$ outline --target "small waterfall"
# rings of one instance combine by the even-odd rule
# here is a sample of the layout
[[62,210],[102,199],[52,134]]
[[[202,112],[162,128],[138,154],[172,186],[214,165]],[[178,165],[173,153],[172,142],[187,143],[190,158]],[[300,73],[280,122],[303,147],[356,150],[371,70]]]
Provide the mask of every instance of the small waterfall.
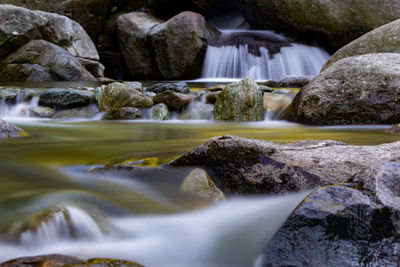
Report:
[[75,207],[66,207],[58,210],[51,214],[51,217],[44,221],[42,221],[36,229],[32,229],[25,231],[20,234],[20,243],[24,245],[51,244],[57,241],[73,239],[83,239],[100,240],[105,236],[97,223],[87,212]]
[[[236,22],[232,24],[222,24],[221,19],[217,20],[213,20],[214,26],[220,29],[221,35],[217,41],[209,46],[207,49],[203,66],[202,79],[219,79],[223,78],[238,79],[246,77],[251,77],[257,80],[272,80],[290,76],[316,76],[329,58],[329,54],[321,48],[316,46],[310,46],[295,42],[286,36],[280,35],[271,31],[249,30],[242,24],[238,23],[238,14],[233,20],[232,15],[227,18]],[[227,30],[226,27],[232,27],[232,25],[241,25],[236,29],[231,29]]]

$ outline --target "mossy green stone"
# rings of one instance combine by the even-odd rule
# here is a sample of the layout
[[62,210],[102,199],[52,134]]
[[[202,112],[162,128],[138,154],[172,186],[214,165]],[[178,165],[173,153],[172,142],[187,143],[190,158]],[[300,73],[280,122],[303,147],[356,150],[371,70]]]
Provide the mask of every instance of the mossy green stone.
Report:
[[264,121],[264,112],[262,94],[260,90],[258,90],[258,86],[256,82],[250,78],[247,78],[236,83],[232,83],[226,86],[217,97],[214,110],[215,120],[237,122]]

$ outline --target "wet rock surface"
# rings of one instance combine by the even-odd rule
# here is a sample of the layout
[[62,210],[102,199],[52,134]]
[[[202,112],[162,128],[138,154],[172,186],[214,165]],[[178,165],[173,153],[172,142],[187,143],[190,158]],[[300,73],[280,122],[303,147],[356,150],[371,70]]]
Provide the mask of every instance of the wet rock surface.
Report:
[[0,266],[5,267],[61,267],[65,266],[76,267],[107,267],[111,266],[118,267],[143,267],[143,265],[136,263],[123,260],[110,259],[104,258],[95,258],[85,261],[77,257],[57,254],[52,254],[50,255],[46,255],[30,257],[24,257],[16,259],[11,260],[0,264]]
[[368,194],[347,186],[331,186],[315,190],[288,219],[288,220],[269,243],[265,252],[262,266],[376,266],[397,266],[400,259],[399,254],[400,236],[396,228],[399,211],[380,204],[371,199]]
[[156,94],[158,94],[160,93],[168,90],[184,94],[186,94],[190,93],[189,87],[188,87],[187,83],[183,82],[179,82],[181,83],[159,83],[147,88],[146,91],[152,92]]
[[86,106],[91,104],[95,102],[95,98],[92,92],[76,90],[62,89],[48,89],[41,93],[39,97],[39,105],[48,107],[56,109],[68,109]]
[[214,111],[215,120],[230,121],[236,122],[259,121],[264,120],[264,112],[262,94],[255,81],[250,78],[247,78],[236,83],[232,83],[226,86],[218,95],[216,99]]
[[170,110],[180,110],[187,106],[190,103],[195,100],[196,96],[188,94],[184,94],[175,92],[173,91],[168,90],[163,92],[156,95],[153,100],[155,104],[162,103],[166,105],[169,109]]
[[130,107],[121,107],[123,108],[113,110],[107,113],[104,117],[104,119],[124,120],[134,120],[142,117],[142,114],[140,110],[136,108]]
[[0,120],[0,138],[4,138],[17,137],[29,136],[29,134],[23,130],[9,123],[2,120]]
[[120,83],[113,83],[108,85],[102,90],[98,96],[98,103],[100,111],[111,111],[116,110],[123,107],[148,108],[153,106],[153,101],[148,97],[144,95],[140,92],[127,85]]
[[319,75],[309,84],[302,89],[284,115],[284,119],[296,122],[314,125],[335,125],[358,124],[394,124],[400,122],[400,75],[398,71],[400,67],[399,61],[400,55],[392,53],[382,53],[378,54],[369,54],[346,58],[339,61],[333,64]]
[[251,194],[258,193],[262,194],[279,193],[304,190],[319,186],[340,183],[346,181],[359,172],[366,169],[376,162],[396,161],[400,163],[400,156],[398,152],[400,148],[400,142],[393,143],[376,146],[350,146],[340,142],[332,141],[305,141],[295,142],[283,145],[272,142],[240,138],[229,136],[211,138],[203,144],[167,165],[171,167],[186,166],[198,166],[204,168],[211,176],[217,185],[224,193],[233,194]]
[[151,109],[151,119],[154,120],[168,120],[170,117],[170,113],[167,106],[165,104],[161,103],[157,104]]

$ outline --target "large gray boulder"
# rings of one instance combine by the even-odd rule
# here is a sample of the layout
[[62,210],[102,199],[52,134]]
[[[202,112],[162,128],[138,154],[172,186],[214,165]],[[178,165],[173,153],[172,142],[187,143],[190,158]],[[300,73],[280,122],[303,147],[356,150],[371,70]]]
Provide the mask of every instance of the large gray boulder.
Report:
[[10,55],[0,63],[0,81],[29,81],[33,82],[50,81],[97,81],[97,79],[83,67],[79,60],[64,49],[47,41],[41,40],[33,40],[18,49],[18,50]]
[[198,166],[204,168],[212,177],[219,188],[228,194],[257,193],[279,193],[303,190],[313,188],[317,186],[341,183],[346,181],[359,172],[378,162],[395,161],[400,162],[398,154],[400,147],[400,142],[375,146],[350,146],[340,142],[330,141],[303,141],[282,145],[272,142],[240,138],[229,136],[213,138],[167,165],[176,167],[189,166]]
[[216,30],[207,25],[205,19],[199,14],[187,11],[179,14],[164,22],[150,15],[139,12],[133,12],[120,16],[117,21],[119,41],[124,58],[128,65],[131,75],[135,77],[173,79],[196,77],[201,74],[202,62],[207,44],[217,34]]
[[[40,11],[33,11],[23,8],[10,5],[0,5],[0,60],[6,57],[17,50],[22,46],[33,40],[44,40],[56,45],[64,49],[76,58],[92,61],[92,64],[99,64],[98,69],[103,69],[99,62],[99,56],[94,44],[83,28],[77,23],[64,16]],[[97,71],[94,75],[101,77],[103,71]]]
[[357,38],[363,34],[385,24],[400,18],[400,2],[396,0],[340,0],[335,1],[317,0],[241,0],[242,4],[242,12],[248,22],[257,28],[274,29],[284,31],[289,31],[300,36],[306,34],[314,38],[321,37],[329,45],[337,49]]
[[186,11],[175,16],[164,23],[155,26],[150,32],[153,47],[155,52],[157,66],[165,79],[178,79],[184,77],[197,77],[201,72],[203,59],[208,42],[216,35],[216,31],[211,29],[206,23],[204,17],[197,13]]
[[143,12],[131,12],[118,17],[117,21],[118,33],[118,37],[123,57],[124,57],[129,71],[132,76],[136,78],[158,78],[160,75],[154,59],[152,46],[149,35],[150,30],[155,26],[163,22],[163,21]]
[[83,1],[79,0],[0,0],[0,4],[10,4],[34,10],[38,10],[63,15],[79,23],[94,41],[102,29],[106,21],[106,18],[109,13],[109,9],[111,8],[115,1],[103,0],[87,0]]
[[394,124],[400,122],[400,55],[391,53],[383,53],[381,54],[369,54],[346,58],[339,61],[333,64],[319,75],[310,83],[302,89],[286,112],[284,118],[291,121],[315,125],[372,124]]
[[262,93],[261,93],[256,82],[250,78],[248,78],[236,83],[232,83],[228,85],[219,93],[215,103],[214,114],[215,120],[242,122],[253,121],[260,121],[264,120],[264,113]]
[[349,57],[366,54],[377,53],[400,53],[400,19],[380,27],[368,33],[353,41],[337,51],[328,61],[325,65],[323,69],[325,69],[332,64],[344,58]]

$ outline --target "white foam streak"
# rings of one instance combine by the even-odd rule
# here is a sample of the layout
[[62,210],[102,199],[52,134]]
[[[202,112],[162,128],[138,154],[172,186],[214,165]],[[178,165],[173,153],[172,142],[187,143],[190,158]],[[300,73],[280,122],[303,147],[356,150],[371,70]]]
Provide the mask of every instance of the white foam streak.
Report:
[[80,256],[85,258],[98,257],[118,258],[136,261],[149,267],[155,266],[178,267],[190,266],[195,267],[220,267],[227,266],[232,267],[253,266],[268,241],[282,225],[290,214],[308,193],[299,194],[265,199],[243,199],[229,200],[200,211],[173,215],[146,217],[133,217],[115,219],[109,222],[120,233],[112,235],[109,239],[101,239],[94,242],[82,241],[59,241],[34,250],[27,251],[20,247],[9,245],[0,245],[0,261],[21,256],[57,253]]

